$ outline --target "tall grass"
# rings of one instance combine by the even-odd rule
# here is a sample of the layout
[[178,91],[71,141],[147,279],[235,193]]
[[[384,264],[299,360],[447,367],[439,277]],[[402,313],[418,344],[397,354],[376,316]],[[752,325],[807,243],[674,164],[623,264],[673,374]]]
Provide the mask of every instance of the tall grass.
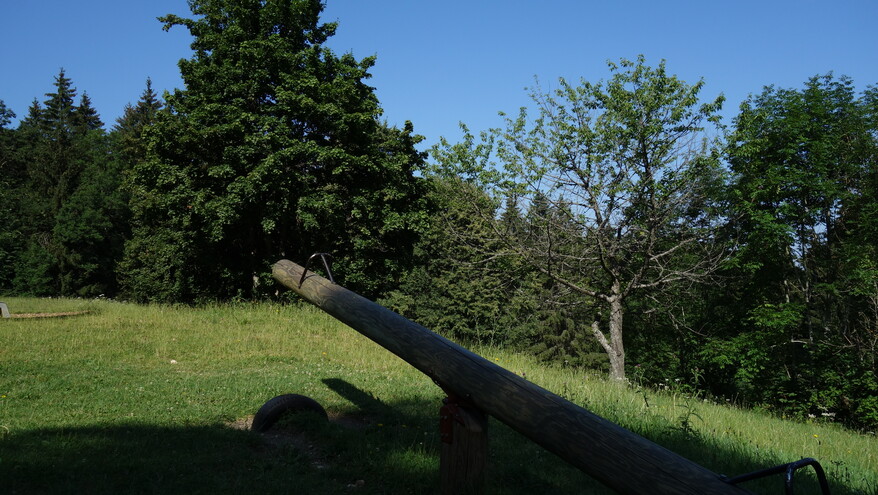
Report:
[[[392,354],[310,306],[262,304],[217,305],[198,308],[136,305],[105,301],[5,299],[13,313],[90,311],[78,317],[0,320],[0,493],[290,493],[430,493],[438,491],[438,412],[443,394],[429,379]],[[831,478],[834,493],[878,493],[878,442],[873,435],[854,433],[829,424],[789,422],[711,402],[673,386],[663,391],[618,386],[579,370],[543,367],[531,358],[488,346],[473,350],[516,373],[713,470],[730,476],[808,457],[818,458]],[[605,488],[499,423],[491,421],[488,484],[490,493],[605,493]],[[247,421],[266,400],[283,393],[302,393],[320,402],[330,414],[330,423],[302,418],[284,432],[261,435],[246,430]],[[780,479],[746,484],[756,492],[779,493]],[[806,473],[797,476],[797,493],[817,493],[815,485]]]

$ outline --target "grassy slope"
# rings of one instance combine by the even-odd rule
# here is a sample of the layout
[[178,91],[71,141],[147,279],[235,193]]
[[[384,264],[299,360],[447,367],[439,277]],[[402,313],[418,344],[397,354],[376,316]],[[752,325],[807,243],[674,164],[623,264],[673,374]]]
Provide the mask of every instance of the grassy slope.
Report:
[[[0,491],[14,493],[233,493],[238,492],[299,493],[429,493],[438,491],[438,412],[443,394],[431,381],[396,357],[312,307],[261,305],[220,306],[195,309],[64,300],[6,299],[13,313],[91,310],[89,315],[52,319],[1,321],[0,329]],[[833,481],[833,493],[878,493],[878,440],[872,435],[859,435],[831,425],[793,423],[709,403],[680,393],[624,389],[578,371],[544,368],[527,357],[485,347],[475,351],[534,382],[718,472],[734,475],[807,457],[818,458]],[[600,493],[603,489],[585,476],[497,422],[491,422],[490,493]],[[267,399],[282,393],[300,393],[314,398],[326,408],[333,420],[326,424],[304,420],[284,434],[258,435],[239,428]],[[757,492],[782,493],[780,477],[764,483],[745,486]],[[806,475],[798,475],[796,493],[817,493]]]

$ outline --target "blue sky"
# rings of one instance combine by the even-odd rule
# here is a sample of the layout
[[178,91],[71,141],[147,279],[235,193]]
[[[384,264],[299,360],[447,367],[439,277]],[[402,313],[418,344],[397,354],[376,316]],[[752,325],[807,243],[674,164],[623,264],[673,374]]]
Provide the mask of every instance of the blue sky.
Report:
[[[410,119],[429,146],[444,135],[452,141],[459,139],[458,122],[465,122],[474,132],[502,124],[497,111],[513,112],[530,102],[526,90],[538,78],[543,88],[554,88],[559,77],[597,81],[609,77],[606,61],[645,55],[650,66],[665,58],[668,70],[690,83],[705,78],[704,99],[723,93],[727,98],[724,114],[728,122],[748,94],[760,92],[764,85],[799,88],[811,76],[831,72],[852,77],[860,90],[878,82],[878,1],[872,0],[687,1],[487,0],[328,0],[323,20],[339,22],[338,33],[328,44],[337,52],[351,52],[359,58],[377,54],[372,81],[389,123],[399,125]],[[186,0],[81,0],[77,2],[53,0],[0,0],[0,99],[22,118],[33,99],[44,100],[61,66],[81,93],[86,90],[108,127],[120,115],[126,103],[137,101],[148,76],[158,91],[182,86],[176,63],[190,54],[187,30],[177,27],[166,33],[155,17],[169,13],[189,15]]]

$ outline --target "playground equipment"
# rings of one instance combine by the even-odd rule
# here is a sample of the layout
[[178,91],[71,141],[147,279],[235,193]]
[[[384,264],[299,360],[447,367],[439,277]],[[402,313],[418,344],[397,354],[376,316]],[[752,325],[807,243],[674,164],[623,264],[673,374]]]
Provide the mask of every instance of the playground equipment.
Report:
[[[304,267],[287,260],[281,260],[273,266],[273,278],[303,298],[398,356],[434,380],[448,396],[440,410],[440,433],[443,444],[440,456],[440,474],[443,493],[469,493],[481,491],[484,481],[483,469],[487,455],[487,415],[492,416],[614,490],[628,494],[744,494],[751,493],[734,484],[766,475],[786,472],[788,492],[792,490],[792,472],[805,464],[814,466],[825,494],[829,492],[821,468],[811,459],[731,479],[713,472],[546,390],[403,317],[334,283],[325,256],[318,253]],[[308,271],[309,263],[317,256],[321,257],[329,279]]]

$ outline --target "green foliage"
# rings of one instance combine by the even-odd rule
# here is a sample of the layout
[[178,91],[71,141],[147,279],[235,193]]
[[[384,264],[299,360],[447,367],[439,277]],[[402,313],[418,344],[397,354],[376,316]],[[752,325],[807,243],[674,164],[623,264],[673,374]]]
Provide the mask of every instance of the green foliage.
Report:
[[[372,88],[365,83],[375,59],[356,60],[351,54],[337,56],[322,44],[334,33],[335,25],[318,23],[323,4],[315,0],[281,0],[247,4],[215,0],[190,2],[195,20],[171,15],[161,18],[167,29],[180,25],[192,32],[194,57],[179,62],[186,89],[167,95],[167,111],[159,113],[151,131],[147,159],[132,169],[131,184],[134,246],[147,246],[160,239],[186,239],[172,248],[138,250],[130,248],[122,269],[127,292],[138,300],[168,300],[179,298],[252,296],[269,287],[255,286],[271,263],[282,257],[303,260],[316,251],[332,252],[339,281],[365,294],[377,295],[392,288],[410,262],[412,246],[425,219],[422,186],[413,173],[423,160],[413,146],[419,141],[410,124],[400,131],[379,122],[380,110]],[[177,260],[164,273],[170,280],[148,274],[168,258]]]
[[382,300],[383,304],[433,330],[460,341],[471,343],[490,343],[524,349],[546,361],[602,369],[607,360],[599,351],[592,338],[572,321],[578,315],[569,309],[571,298],[563,300],[552,290],[553,282],[542,273],[526,265],[515,252],[506,248],[500,237],[501,232],[524,236],[526,230],[540,228],[534,212],[522,217],[513,198],[508,196],[502,208],[474,182],[438,170],[430,176],[431,193],[428,199],[434,208],[431,227],[415,247],[416,266],[401,281],[399,288]]
[[121,258],[127,230],[128,210],[124,195],[121,190],[121,171],[114,162],[90,165],[83,173],[87,178],[66,202],[58,213],[53,231],[53,237],[61,248],[60,262],[62,275],[60,281],[62,294],[89,297],[100,295],[112,295],[117,292],[116,279],[116,261]]
[[391,292],[383,302],[393,309],[431,329],[453,338],[473,342],[506,342],[510,337],[505,331],[512,322],[509,306],[516,296],[514,283],[506,260],[488,255],[488,245],[497,245],[492,239],[492,225],[475,212],[483,210],[495,211],[496,205],[479,188],[456,177],[444,177],[436,175],[430,178],[431,189],[428,199],[434,210],[430,226],[415,247],[415,267],[403,277],[398,290]]
[[583,330],[582,325],[577,323],[576,314],[557,306],[545,304],[537,308],[533,316],[527,320],[529,346],[525,347],[526,351],[532,353],[543,362],[600,371],[605,373],[609,371],[609,363],[606,355],[591,335]]
[[[610,358],[612,377],[625,379],[623,328],[626,301],[640,291],[658,291],[677,283],[702,279],[714,270],[722,255],[711,241],[719,221],[711,196],[722,183],[717,144],[704,129],[716,123],[722,97],[702,105],[698,101],[703,82],[690,85],[667,73],[664,62],[652,69],[642,58],[610,65],[611,79],[595,83],[583,81],[578,86],[561,79],[559,89],[545,95],[538,87],[531,94],[539,114],[533,119],[524,108],[517,117],[506,119],[506,128],[484,133],[479,144],[468,133],[463,143],[452,146],[445,143],[434,153],[443,168],[485,184],[495,198],[513,197],[528,210],[528,226],[519,233],[498,232],[499,245],[553,282],[552,301],[580,307],[565,313],[576,320],[577,335],[593,335]],[[557,324],[548,324],[549,334],[566,334]],[[579,299],[564,298],[563,292],[576,293]],[[485,221],[494,221],[490,211],[485,212]]]
[[8,154],[4,151],[3,169],[6,182],[2,202],[8,220],[0,237],[1,251],[5,259],[2,287],[21,294],[94,296],[116,291],[114,265],[120,254],[126,224],[124,200],[118,193],[120,174],[114,167],[107,138],[102,129],[102,123],[87,94],[83,94],[78,105],[74,105],[76,90],[62,69],[55,79],[55,91],[48,94],[44,106],[36,102],[7,143]]
[[193,288],[198,286],[194,274],[189,268],[197,261],[190,258],[192,252],[189,248],[193,243],[192,239],[184,232],[165,229],[152,232],[146,229],[134,229],[132,239],[125,244],[124,257],[119,267],[119,279],[127,294],[135,300],[142,301],[155,300],[184,301],[202,298],[209,299],[211,294],[192,292]]
[[29,240],[26,246],[19,254],[14,265],[14,278],[12,282],[12,287],[15,293],[23,295],[38,296],[48,296],[57,295],[60,291],[58,281],[59,277],[58,268],[52,253],[48,248],[47,237],[36,235]]
[[725,322],[714,322],[714,332],[701,352],[710,371],[712,390],[738,394],[746,401],[764,405],[798,417],[826,415],[859,426],[874,426],[871,412],[857,411],[853,404],[875,393],[869,381],[854,380],[854,376],[875,376],[875,304],[878,288],[875,284],[875,206],[874,179],[876,150],[874,110],[870,106],[868,92],[858,98],[851,79],[826,76],[811,78],[801,90],[769,87],[743,104],[729,143],[729,161],[736,178],[731,190],[732,226],[739,234],[740,248],[729,266],[733,300],[715,300],[728,309]]
[[114,151],[119,162],[130,168],[136,163],[142,162],[146,159],[149,140],[147,134],[149,128],[157,119],[158,113],[163,110],[164,105],[153,90],[151,79],[147,78],[146,87],[136,105],[126,105],[122,116],[118,118],[113,130],[112,135],[114,142]]
[[18,191],[22,181],[23,174],[16,155],[17,141],[17,136],[15,132],[7,127],[16,114],[7,108],[4,102],[0,99],[0,218],[4,218],[0,228],[0,288],[8,289],[14,276],[14,265],[22,244],[21,220],[18,216],[18,212],[20,200]]
[[13,119],[16,117],[15,113],[10,109],[6,107],[4,100],[0,100],[0,129],[5,129],[11,121]]

